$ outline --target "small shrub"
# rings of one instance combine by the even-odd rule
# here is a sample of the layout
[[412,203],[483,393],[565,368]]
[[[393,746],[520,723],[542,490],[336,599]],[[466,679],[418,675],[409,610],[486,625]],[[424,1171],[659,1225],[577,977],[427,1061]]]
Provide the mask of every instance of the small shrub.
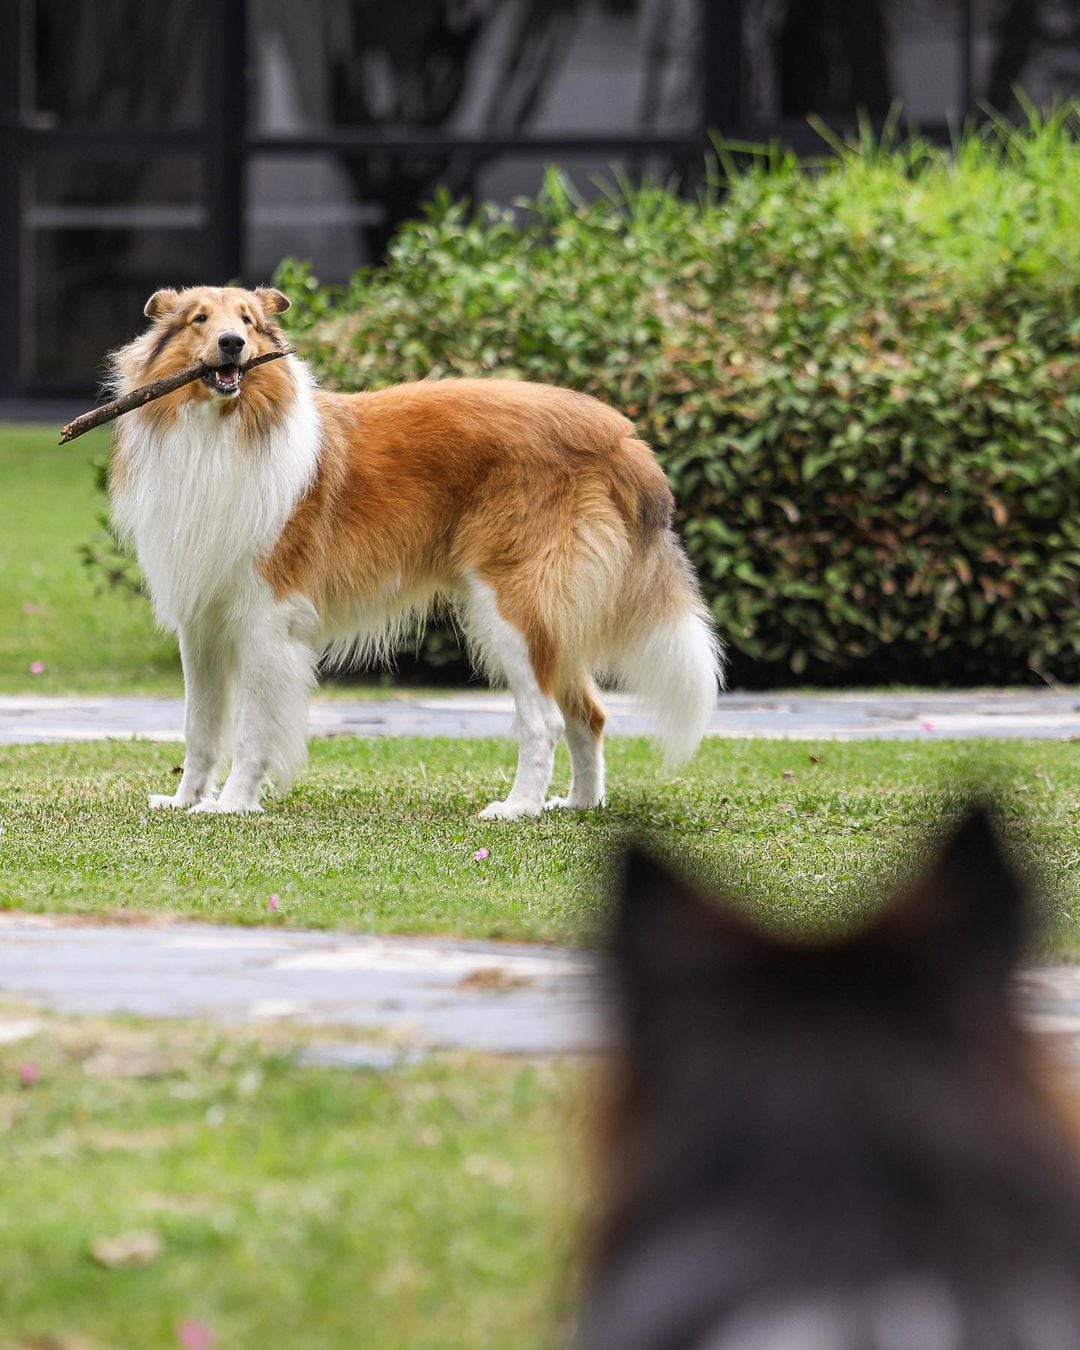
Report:
[[[138,565],[131,551],[121,541],[114,527],[108,510],[104,509],[97,514],[98,531],[92,538],[78,546],[78,555],[82,564],[86,567],[98,590],[122,590],[136,596],[145,593]],[[95,456],[90,462],[97,491],[103,495],[107,492],[108,456]]]

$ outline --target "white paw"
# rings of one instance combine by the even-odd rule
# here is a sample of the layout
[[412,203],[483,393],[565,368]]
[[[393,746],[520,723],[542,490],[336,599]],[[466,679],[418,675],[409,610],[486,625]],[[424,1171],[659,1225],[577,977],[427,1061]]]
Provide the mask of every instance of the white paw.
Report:
[[221,799],[204,798],[190,808],[190,813],[197,814],[252,814],[263,813],[264,809],[258,802],[232,802]]
[[174,795],[154,794],[149,795],[149,809],[154,810],[190,808],[194,802],[178,793]]
[[491,803],[479,812],[479,820],[514,820],[539,816],[542,810],[541,806],[527,803],[513,803],[509,801],[497,801]]
[[577,799],[572,795],[567,797],[557,797],[549,799],[545,802],[544,808],[546,811],[559,809],[578,810],[590,810],[604,806],[604,799],[590,800]]

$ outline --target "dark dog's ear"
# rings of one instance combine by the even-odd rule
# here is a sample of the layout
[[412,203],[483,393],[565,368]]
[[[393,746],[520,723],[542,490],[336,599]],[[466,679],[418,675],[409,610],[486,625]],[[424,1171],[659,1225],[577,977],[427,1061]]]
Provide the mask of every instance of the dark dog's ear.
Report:
[[647,1008],[684,980],[703,973],[719,973],[726,965],[760,948],[765,939],[738,915],[707,900],[690,882],[636,846],[629,848],[623,859],[609,943],[610,958],[622,996],[629,1010]]
[[154,292],[147,301],[144,307],[144,315],[154,321],[174,308],[178,297],[177,290],[166,288]]
[[1030,893],[1005,851],[988,808],[982,805],[970,808],[940,849],[920,881],[894,904],[881,923],[881,930],[887,941],[907,949],[909,954],[923,962],[937,960],[955,977],[972,977],[999,983],[1007,979],[1023,955],[1033,917]]
[[287,311],[291,307],[291,302],[282,292],[274,288],[261,287],[256,289],[255,294],[268,317]]

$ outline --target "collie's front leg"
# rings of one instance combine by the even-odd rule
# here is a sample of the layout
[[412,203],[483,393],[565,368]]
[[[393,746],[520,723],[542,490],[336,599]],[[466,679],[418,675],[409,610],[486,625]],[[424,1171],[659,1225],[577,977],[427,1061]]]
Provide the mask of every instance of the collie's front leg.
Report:
[[194,807],[194,811],[239,814],[261,812],[260,796],[267,780],[272,778],[279,792],[285,793],[306,759],[306,724],[308,695],[312,685],[315,660],[308,638],[314,628],[315,614],[309,602],[296,600],[274,604],[239,636],[235,695],[235,714],[232,767],[218,799],[204,798]]
[[235,651],[220,623],[202,622],[181,627],[179,637],[185,688],[185,753],[182,777],[174,795],[154,794],[149,797],[150,809],[191,808],[213,792],[215,770],[220,757],[235,662]]

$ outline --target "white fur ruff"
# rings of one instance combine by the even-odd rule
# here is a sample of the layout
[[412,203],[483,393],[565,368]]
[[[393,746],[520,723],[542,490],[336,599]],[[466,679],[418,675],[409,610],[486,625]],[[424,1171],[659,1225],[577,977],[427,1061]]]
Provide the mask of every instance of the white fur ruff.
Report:
[[288,358],[297,392],[293,405],[260,446],[243,449],[236,444],[236,418],[221,416],[215,402],[183,402],[177,422],[162,434],[153,429],[153,423],[136,410],[118,425],[118,442],[128,457],[129,470],[113,491],[113,517],[122,536],[133,541],[159,623],[172,632],[212,607],[242,608],[251,602],[256,561],[270,551],[316,473],[321,432],[309,374],[295,358]]

